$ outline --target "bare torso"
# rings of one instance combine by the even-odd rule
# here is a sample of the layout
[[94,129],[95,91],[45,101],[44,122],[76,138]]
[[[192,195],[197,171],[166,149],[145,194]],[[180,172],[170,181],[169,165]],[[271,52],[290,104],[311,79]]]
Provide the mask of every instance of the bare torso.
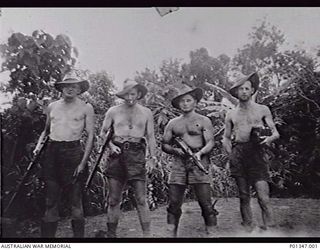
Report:
[[253,103],[247,108],[249,109],[243,109],[238,106],[237,106],[235,110],[231,111],[230,117],[233,125],[233,132],[235,136],[235,141],[238,142],[248,142],[250,138],[251,129],[254,127],[260,127],[264,125],[263,123],[263,119],[266,115],[266,106],[255,103]]
[[185,117],[181,116],[176,118],[172,120],[172,132],[173,136],[178,136],[182,138],[189,147],[194,149],[198,148],[202,148],[205,144],[203,135],[204,127],[204,121],[203,118],[205,117],[199,114],[195,113],[193,116],[189,117]]
[[112,115],[114,134],[117,136],[128,137],[141,138],[145,136],[149,109],[144,107],[139,104],[134,105],[133,107],[129,107],[122,103],[121,105],[114,107],[113,106]]
[[80,99],[76,99],[75,103],[66,103],[62,100],[57,101],[49,105],[50,129],[50,139],[58,141],[72,141],[80,139],[85,126],[86,110],[86,103]]

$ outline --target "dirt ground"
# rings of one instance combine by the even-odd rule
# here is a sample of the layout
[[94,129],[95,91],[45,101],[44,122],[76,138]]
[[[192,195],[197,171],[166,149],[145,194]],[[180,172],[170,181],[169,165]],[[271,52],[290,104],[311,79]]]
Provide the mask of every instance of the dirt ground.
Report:
[[[220,198],[216,204],[216,208],[219,212],[218,219],[218,224],[216,228],[216,237],[320,237],[320,200],[312,199],[271,199],[271,205],[273,209],[275,218],[278,226],[274,229],[266,231],[261,230],[258,226],[261,225],[261,214],[259,206],[256,199],[252,199],[251,203],[253,210],[255,224],[257,225],[256,229],[250,233],[243,232],[243,228],[240,224],[241,221],[239,209],[239,202],[237,198]],[[183,212],[178,233],[178,237],[185,238],[203,238],[207,237],[204,231],[204,224],[200,209],[197,202],[185,202],[182,208]],[[118,229],[118,238],[137,238],[142,237],[139,221],[136,210],[122,213]],[[167,238],[166,225],[166,207],[164,206],[151,212],[153,237],[158,238]],[[97,233],[102,237],[106,229],[106,225],[107,219],[106,214],[86,218],[86,233],[85,237],[90,238],[96,237]],[[72,237],[72,232],[70,222],[66,220],[62,220],[59,225],[57,237]]]

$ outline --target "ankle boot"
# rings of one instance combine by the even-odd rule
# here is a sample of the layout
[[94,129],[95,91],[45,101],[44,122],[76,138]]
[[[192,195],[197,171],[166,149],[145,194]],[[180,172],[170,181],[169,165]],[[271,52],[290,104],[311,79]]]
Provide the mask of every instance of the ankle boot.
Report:
[[110,238],[117,238],[116,231],[118,223],[107,223],[107,237]]
[[169,232],[171,237],[172,237],[176,238],[177,236],[178,226],[180,217],[181,216],[177,215],[171,213],[168,213],[167,216],[167,222],[168,224],[167,229]]
[[83,238],[84,236],[84,228],[85,220],[83,219],[76,219],[78,220],[73,220],[71,221],[73,233],[73,237],[76,238]]
[[56,233],[57,229],[58,222],[43,222],[42,220],[41,225],[41,237],[44,238],[54,238]]

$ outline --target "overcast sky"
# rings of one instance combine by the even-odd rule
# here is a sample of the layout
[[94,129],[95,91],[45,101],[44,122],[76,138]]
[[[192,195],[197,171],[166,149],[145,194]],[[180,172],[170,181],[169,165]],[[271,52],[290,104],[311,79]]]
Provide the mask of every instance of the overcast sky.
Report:
[[231,56],[248,41],[248,34],[259,19],[265,17],[284,32],[289,46],[296,44],[303,45],[308,49],[320,45],[320,8],[220,8],[206,7],[204,8],[181,8],[177,11],[161,17],[155,8],[29,8],[2,8],[1,21],[1,42],[6,42],[8,37],[14,32],[21,32],[30,36],[35,29],[41,29],[53,35],[66,34],[71,38],[73,45],[79,49],[78,67],[96,72],[100,70],[105,70],[113,76],[116,84],[120,86],[125,78],[134,76],[136,71],[140,71],[147,67],[156,70],[163,60],[173,58],[180,58],[185,62],[189,62],[189,52],[204,46],[209,50],[210,55],[215,57],[223,53]]

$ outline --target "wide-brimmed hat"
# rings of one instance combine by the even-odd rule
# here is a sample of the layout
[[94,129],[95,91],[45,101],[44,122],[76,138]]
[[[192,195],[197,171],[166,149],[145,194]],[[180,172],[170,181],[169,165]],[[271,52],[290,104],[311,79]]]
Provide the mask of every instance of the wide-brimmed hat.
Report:
[[138,98],[141,99],[145,96],[148,91],[148,90],[144,85],[140,84],[133,80],[128,79],[126,80],[125,80],[123,85],[123,89],[117,93],[116,92],[116,96],[123,99],[125,94],[126,94],[132,89],[136,87],[141,94],[142,95]]
[[237,98],[238,98],[237,92],[237,88],[243,84],[247,81],[250,81],[254,89],[254,93],[252,95],[258,90],[259,86],[259,77],[257,73],[258,72],[255,72],[250,74],[246,76],[245,76],[233,84],[229,91],[231,95]]
[[82,80],[75,77],[74,77],[66,76],[63,81],[54,83],[54,87],[59,91],[62,92],[63,87],[67,86],[67,85],[76,83],[77,84],[80,86],[81,92],[78,94],[81,94],[89,89],[90,85],[88,81],[86,80]]
[[203,90],[201,88],[197,88],[193,89],[189,86],[185,84],[181,84],[181,88],[177,89],[178,93],[178,95],[172,99],[171,104],[172,102],[172,106],[178,109],[180,109],[179,104],[180,98],[188,94],[192,95],[197,101],[198,103],[202,98],[203,94]]

